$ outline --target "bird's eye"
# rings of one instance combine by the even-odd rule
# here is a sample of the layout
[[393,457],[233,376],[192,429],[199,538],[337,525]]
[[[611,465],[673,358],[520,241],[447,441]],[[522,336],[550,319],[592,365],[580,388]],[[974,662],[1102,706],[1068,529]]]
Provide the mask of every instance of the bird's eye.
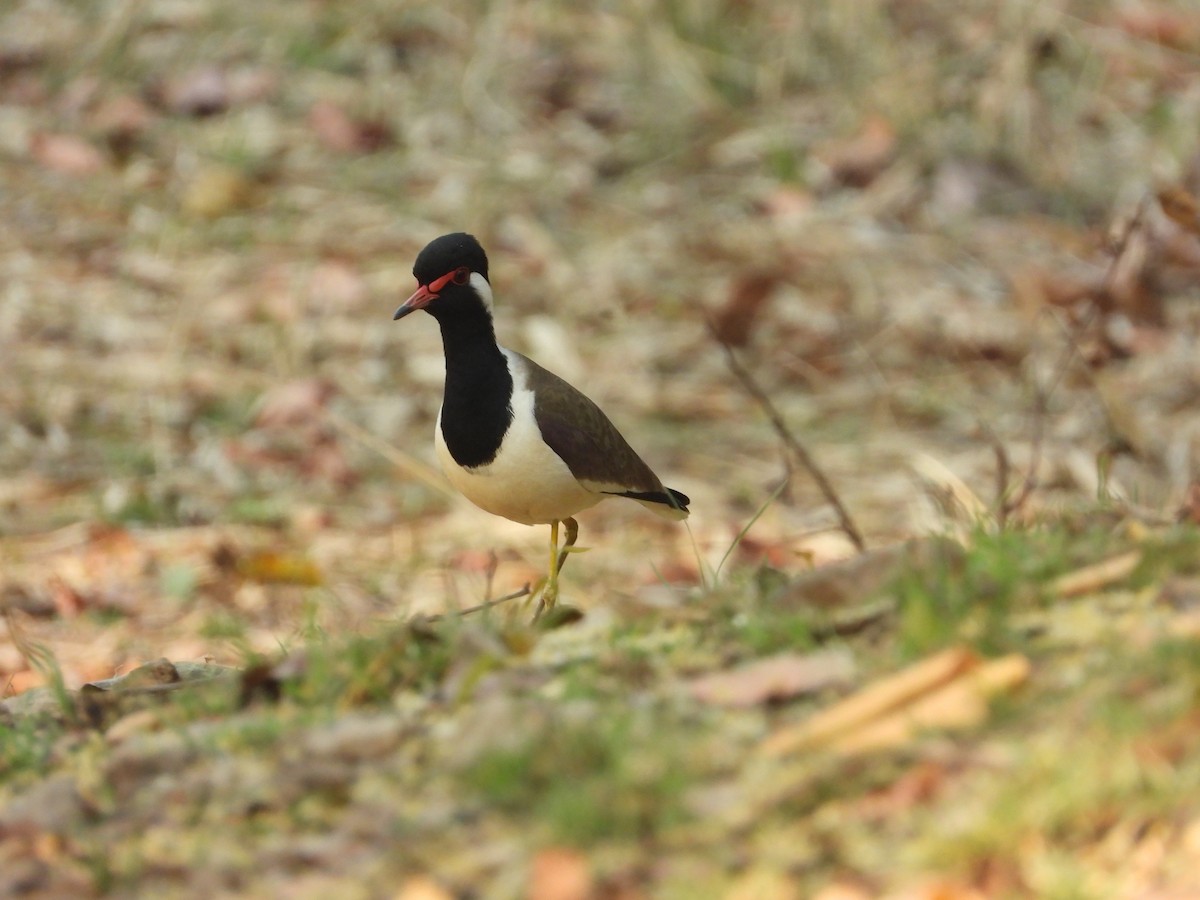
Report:
[[463,285],[467,284],[470,278],[470,270],[466,267],[458,267],[453,273],[452,280],[455,285]]

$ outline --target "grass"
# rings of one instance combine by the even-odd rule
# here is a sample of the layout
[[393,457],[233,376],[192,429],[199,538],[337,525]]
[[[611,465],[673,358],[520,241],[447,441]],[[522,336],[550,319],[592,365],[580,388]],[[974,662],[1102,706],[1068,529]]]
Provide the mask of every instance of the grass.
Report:
[[0,729],[0,783],[28,784],[31,778],[42,776],[53,770],[56,762],[54,758],[54,747],[57,740],[63,733],[63,729],[50,718],[40,721],[32,716]]
[[[984,866],[1016,891],[1097,897],[1098,853],[1131,823],[1152,823],[1177,843],[1181,811],[1200,801],[1200,770],[1186,751],[1200,685],[1194,640],[1157,636],[1154,627],[1131,645],[1116,618],[1100,636],[1089,632],[1075,647],[1042,638],[1067,604],[1052,602],[1046,587],[1057,575],[1131,547],[1128,536],[1047,522],[1034,531],[977,532],[962,556],[917,555],[879,597],[896,600],[892,627],[839,639],[856,657],[864,685],[948,644],[967,644],[987,655],[1017,652],[1032,658],[1036,675],[1026,691],[999,699],[986,726],[948,739],[931,732],[864,759],[840,759],[818,751],[773,762],[758,759],[754,746],[765,732],[834,701],[832,696],[736,712],[708,709],[681,692],[678,670],[713,671],[743,660],[815,646],[812,614],[746,600],[748,589],[729,586],[695,597],[688,622],[630,621],[564,662],[542,653],[571,637],[573,629],[528,636],[513,653],[502,617],[402,626],[353,637],[316,633],[287,652],[292,665],[250,660],[242,686],[196,696],[180,690],[157,714],[161,738],[176,732],[192,750],[180,758],[190,816],[172,821],[186,847],[221,819],[215,785],[212,778],[265,778],[255,816],[232,822],[233,836],[250,843],[339,829],[365,798],[355,786],[371,772],[371,801],[394,805],[409,849],[438,845],[443,826],[421,825],[423,812],[451,803],[463,828],[518,835],[528,844],[579,847],[595,859],[601,875],[619,877],[633,859],[648,865],[656,847],[676,847],[675,859],[693,861],[658,883],[663,892],[729,882],[729,858],[750,854],[780,828],[806,848],[803,884],[813,889],[846,866],[883,881],[931,870],[968,880]],[[20,726],[5,735],[3,763],[12,786],[54,771],[79,773],[104,761],[102,741],[50,753],[71,728]],[[124,782],[88,832],[107,830],[146,813],[158,762]],[[1168,577],[1176,564],[1189,562],[1195,528],[1139,536],[1149,560],[1134,580]],[[338,737],[344,715],[354,710],[369,723],[400,720],[403,730],[376,752],[360,740]],[[133,885],[157,864],[128,846],[96,884]],[[918,801],[901,801],[896,786],[924,769],[932,792]],[[881,830],[871,827],[876,803],[912,804]],[[212,851],[232,873],[255,857],[218,847]],[[222,635],[237,640],[240,632],[232,620]],[[171,865],[190,866],[188,850]]]
[[544,828],[550,838],[576,847],[612,840],[653,840],[662,830],[682,821],[681,795],[689,780],[652,715],[648,711],[605,714],[604,728],[597,728],[571,712],[588,711],[589,704],[574,703],[542,712],[548,722],[513,748],[498,747],[486,751],[463,771],[465,783],[489,807]]
[[[538,852],[563,845],[582,852],[601,894],[727,898],[765,871],[802,896],[848,881],[874,896],[940,878],[990,895],[1095,896],[1188,890],[1200,781],[1191,759],[1199,685],[1193,608],[1200,544],[1196,528],[1166,525],[1190,448],[1194,270],[1161,253],[1147,283],[1171,314],[1163,333],[1136,327],[1124,357],[1079,361],[1092,347],[1029,284],[1111,264],[1105,237],[1133,199],[1188,170],[1197,130],[1187,77],[1190,53],[1113,3],[832,4],[693,0],[656,8],[624,0],[591,9],[457,0],[421,11],[312,9],[292,3],[123,4],[114,20],[85,5],[42,0],[5,7],[0,26],[35,53],[4,52],[1,191],[15,210],[0,235],[0,408],[21,426],[0,431],[0,596],[54,654],[32,654],[0,632],[0,664],[77,685],[142,659],[215,657],[246,672],[228,683],[117,702],[91,724],[54,696],[46,717],[0,721],[0,814],[55,775],[79,786],[89,812],[47,828],[21,856],[45,862],[46,894],[179,892],[202,873],[208,893],[281,894],[303,879],[392,897],[414,872],[433,871],[454,895],[525,897]],[[437,405],[438,344],[433,328],[388,329],[415,253],[431,235],[463,228],[491,249],[499,329],[517,350],[539,350],[528,317],[548,315],[564,329],[558,350],[591,394],[609,399],[638,450],[696,498],[692,542],[598,507],[595,549],[567,570],[583,622],[538,632],[504,615],[403,625],[444,597],[477,603],[486,551],[498,550],[493,594],[516,588],[543,547],[456,505],[340,431],[319,449],[305,435],[331,431],[316,409],[304,427],[250,436],[259,399],[275,385],[316,374],[337,387],[336,413],[423,465]],[[985,497],[996,474],[981,422],[1020,460],[1037,432],[1044,465],[1018,526],[970,531],[964,553],[913,552],[889,583],[825,605],[789,592],[827,550],[828,511],[799,472],[780,495],[780,450],[703,335],[703,318],[732,304],[739,280],[762,271],[779,280],[742,354],[820,459],[875,548],[911,538],[926,525],[906,467],[914,451],[933,456]],[[956,646],[1030,659],[1029,682],[995,699],[975,728],[915,734],[869,756],[845,757],[827,747],[767,759],[762,741],[940,651]],[[832,644],[846,648],[858,670],[850,686],[738,708],[708,707],[691,693],[690,679]],[[397,142],[373,153],[335,150],[309,118],[317,101],[384,124]],[[225,68],[233,88],[227,112],[195,118],[155,98],[204,65]],[[831,175],[871,116],[895,132],[894,158],[860,186]],[[317,588],[248,577],[220,561],[266,545],[320,577]],[[1099,499],[1082,470],[1110,438],[1102,406],[1134,408],[1136,453],[1107,462]],[[25,146],[24,135],[76,136],[101,151],[101,171],[76,176]],[[1077,596],[1061,596],[1055,579],[1130,550],[1143,556],[1132,575]],[[144,103],[146,120],[117,157],[101,111],[118,99]],[[217,168],[247,189],[227,203],[189,204],[190,192]],[[122,558],[85,527],[96,519],[127,524]],[[1035,429],[1032,397],[1050,367],[1057,387]],[[1192,11],[1170,2],[1136,10],[1165,26]],[[741,538],[775,549],[773,567],[747,563]],[[319,450],[346,458],[345,478],[323,478]],[[319,260],[337,260],[332,292],[312,278]],[[51,611],[67,590],[80,614]],[[1164,861],[1141,881],[1134,859]]]
[[[934,866],[968,871],[982,862],[1028,854],[1023,866],[1037,876],[1025,886],[1039,895],[1068,896],[1071,879],[1090,897],[1125,893],[1127,887],[1097,877],[1097,855],[1113,854],[1108,863],[1114,865],[1134,852],[1143,832],[1178,841],[1189,814],[1181,814],[1180,797],[1195,797],[1200,788],[1200,768],[1182,750],[1181,740],[1194,729],[1197,667],[1194,642],[1167,641],[1139,650],[1127,647],[1112,661],[1090,668],[1086,684],[1078,691],[1051,691],[1031,710],[1009,715],[999,734],[1013,756],[1002,769],[964,783],[955,803],[966,813],[956,817],[954,828],[932,828],[918,842],[920,856]],[[1034,723],[1049,716],[1060,720],[1057,728]]]

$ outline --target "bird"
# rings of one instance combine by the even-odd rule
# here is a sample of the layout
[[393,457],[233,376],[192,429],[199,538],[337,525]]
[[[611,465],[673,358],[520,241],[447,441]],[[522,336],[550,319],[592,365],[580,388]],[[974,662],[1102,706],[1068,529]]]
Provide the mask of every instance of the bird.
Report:
[[[500,345],[496,339],[487,255],[475,236],[462,232],[443,235],[428,243],[417,255],[412,272],[419,286],[395,311],[393,321],[422,309],[438,322],[445,356],[444,394],[435,427],[435,447],[440,466],[453,487],[481,510],[525,525],[550,525],[550,563],[534,617],[535,621],[558,601],[558,578],[579,533],[575,515],[608,498],[629,498],[667,519],[684,520],[689,514],[690,497],[666,486],[634,450],[601,409],[582,392],[526,356]],[[560,525],[566,530],[563,546],[558,548]]]

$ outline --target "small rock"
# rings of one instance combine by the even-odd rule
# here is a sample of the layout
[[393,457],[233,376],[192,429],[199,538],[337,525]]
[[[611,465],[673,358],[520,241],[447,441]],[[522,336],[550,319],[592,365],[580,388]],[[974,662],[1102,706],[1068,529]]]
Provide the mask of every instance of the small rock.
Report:
[[60,832],[65,830],[78,820],[85,810],[85,804],[78,790],[74,777],[66,773],[57,773],[46,778],[12,800],[0,812],[0,831],[12,828],[30,827],[46,831]]

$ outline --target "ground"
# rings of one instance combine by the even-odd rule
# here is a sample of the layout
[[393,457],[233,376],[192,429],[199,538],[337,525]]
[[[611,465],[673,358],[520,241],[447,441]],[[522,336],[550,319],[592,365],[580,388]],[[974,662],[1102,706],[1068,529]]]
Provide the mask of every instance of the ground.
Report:
[[[570,10],[557,5],[17,0],[0,10],[0,651],[0,895],[538,897],[1190,896],[1200,891],[1200,766],[1189,752],[1200,724],[1200,426],[1199,10],[1194,3],[628,2]],[[410,264],[426,241],[452,229],[473,231],[489,251],[500,338],[588,391],[668,484],[693,497],[686,527],[614,501],[584,513],[557,615],[533,629],[526,597],[464,616],[460,612],[541,578],[548,530],[498,521],[452,495],[435,466],[431,431],[440,398],[441,346],[431,318],[390,319],[414,286]]]

